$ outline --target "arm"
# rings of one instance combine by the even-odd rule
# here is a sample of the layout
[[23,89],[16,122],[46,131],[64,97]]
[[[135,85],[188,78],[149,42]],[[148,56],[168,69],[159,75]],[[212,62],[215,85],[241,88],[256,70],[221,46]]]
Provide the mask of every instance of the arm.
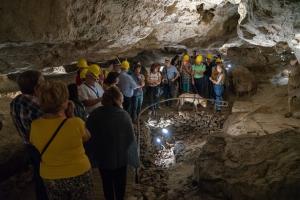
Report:
[[174,81],[178,79],[180,75],[178,71],[177,72],[175,78],[172,80]]
[[74,111],[75,107],[74,103],[70,100],[68,102],[68,106],[66,110],[65,111],[66,118],[67,117],[69,118],[74,117]]
[[141,76],[141,84],[140,82],[141,87],[144,87],[145,85],[145,78],[142,74]]
[[192,75],[193,71],[192,73],[192,67],[193,66],[189,65],[188,70],[188,74],[191,75]]
[[141,78],[139,82],[138,88],[143,88],[145,85],[145,79],[143,75],[139,75],[141,76]]
[[98,99],[94,99],[84,100],[82,101],[84,105],[88,107],[91,106],[95,105],[100,102],[101,102],[101,98],[96,98]]
[[192,85],[196,84],[195,83],[194,77],[195,73],[195,71],[192,67],[191,71],[191,75],[192,77],[191,82],[192,80]]
[[210,80],[211,81],[215,84],[219,84],[223,78],[224,75],[223,74],[218,77],[218,80],[215,81],[212,77],[209,78]]
[[89,131],[87,131],[89,130],[85,128],[85,131],[82,137],[83,142],[87,142],[91,137],[91,135]]
[[147,80],[148,85],[153,85],[155,83],[150,79],[150,75],[149,77],[148,75]]
[[224,74],[221,74],[218,78],[217,82],[216,80],[215,83],[215,84],[219,84],[222,80],[224,76]]
[[79,100],[83,102],[84,106],[88,106],[87,107],[95,105],[100,102],[101,102],[101,98],[91,99],[89,99],[89,98],[86,91],[81,87],[80,88],[79,86],[78,91]]
[[141,87],[138,85],[137,84],[130,75],[130,84],[132,89],[137,89]]
[[158,78],[159,76],[158,80],[155,81],[155,85],[159,85],[160,84],[162,80],[162,76],[160,72],[156,72],[158,73]]
[[170,81],[174,82],[177,78],[178,79],[180,75],[177,69],[175,68],[176,69],[175,73],[176,73],[175,77]]

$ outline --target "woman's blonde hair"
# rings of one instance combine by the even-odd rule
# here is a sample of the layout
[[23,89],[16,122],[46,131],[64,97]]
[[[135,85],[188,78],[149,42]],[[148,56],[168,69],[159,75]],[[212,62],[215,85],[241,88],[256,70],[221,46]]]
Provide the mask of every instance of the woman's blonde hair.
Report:
[[66,84],[60,81],[56,81],[50,82],[47,81],[40,86],[38,96],[40,105],[42,110],[46,113],[56,113],[60,111],[63,107],[63,105],[68,99],[69,95],[68,90]]

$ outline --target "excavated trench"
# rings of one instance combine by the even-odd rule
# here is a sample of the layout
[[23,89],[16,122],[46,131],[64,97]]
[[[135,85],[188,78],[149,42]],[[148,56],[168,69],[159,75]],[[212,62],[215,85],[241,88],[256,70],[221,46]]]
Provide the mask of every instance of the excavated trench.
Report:
[[139,183],[141,186],[134,196],[138,199],[144,198],[147,199],[188,199],[189,195],[193,196],[192,192],[195,192],[196,186],[193,179],[194,167],[194,163],[202,148],[206,142],[206,138],[210,135],[222,132],[223,125],[227,117],[230,112],[230,108],[224,108],[222,114],[214,113],[213,107],[211,104],[206,108],[199,107],[200,111],[195,112],[192,105],[185,105],[183,111],[178,112],[173,109],[163,107],[154,115],[147,115],[148,112],[142,116],[140,131],[140,144],[141,166],[139,174]]

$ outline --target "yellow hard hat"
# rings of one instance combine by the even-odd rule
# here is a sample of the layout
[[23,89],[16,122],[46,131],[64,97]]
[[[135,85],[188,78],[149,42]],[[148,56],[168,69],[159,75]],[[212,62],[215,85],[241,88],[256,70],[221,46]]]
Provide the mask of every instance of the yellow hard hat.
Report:
[[202,62],[203,58],[203,56],[202,55],[198,55],[195,60],[196,65],[197,64],[200,64]]
[[105,78],[106,78],[110,71],[109,69],[105,68],[104,67],[102,71]]
[[217,58],[215,62],[218,63],[222,63],[222,60],[219,58]]
[[77,63],[77,66],[80,68],[88,68],[87,60],[83,58],[80,58]]
[[206,57],[208,59],[212,60],[213,56],[212,54],[208,53]]
[[85,68],[81,70],[80,75],[80,79],[85,79],[86,77],[86,73],[88,72],[88,68]]
[[100,73],[101,75],[101,70],[99,65],[95,64],[93,64],[89,66],[88,71],[88,72],[92,73],[95,77],[99,77]]
[[128,70],[130,67],[130,63],[126,60],[124,60],[121,64],[121,69],[123,69]]
[[185,54],[183,57],[183,61],[189,61],[190,58],[188,54]]

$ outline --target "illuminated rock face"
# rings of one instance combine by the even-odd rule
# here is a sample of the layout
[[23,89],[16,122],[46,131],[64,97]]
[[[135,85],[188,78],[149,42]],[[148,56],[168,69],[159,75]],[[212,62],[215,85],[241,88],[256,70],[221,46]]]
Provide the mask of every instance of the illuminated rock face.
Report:
[[39,0],[17,1],[2,0],[1,4],[0,21],[0,72],[5,73],[13,71],[17,68],[41,68],[69,63],[82,56],[86,57],[91,60],[108,60],[117,55],[132,57],[142,50],[160,48],[167,45],[184,45],[188,47],[206,48],[211,47],[220,47],[225,43],[237,41],[238,37],[250,43],[265,46],[272,46],[281,41],[287,41],[298,55],[299,36],[294,34],[299,32],[299,13],[300,3],[295,0],[260,0],[256,1],[244,0],[165,0],[141,1],[127,0],[101,0],[91,1],[69,0],[61,1],[57,0],[45,1],[41,4]]

